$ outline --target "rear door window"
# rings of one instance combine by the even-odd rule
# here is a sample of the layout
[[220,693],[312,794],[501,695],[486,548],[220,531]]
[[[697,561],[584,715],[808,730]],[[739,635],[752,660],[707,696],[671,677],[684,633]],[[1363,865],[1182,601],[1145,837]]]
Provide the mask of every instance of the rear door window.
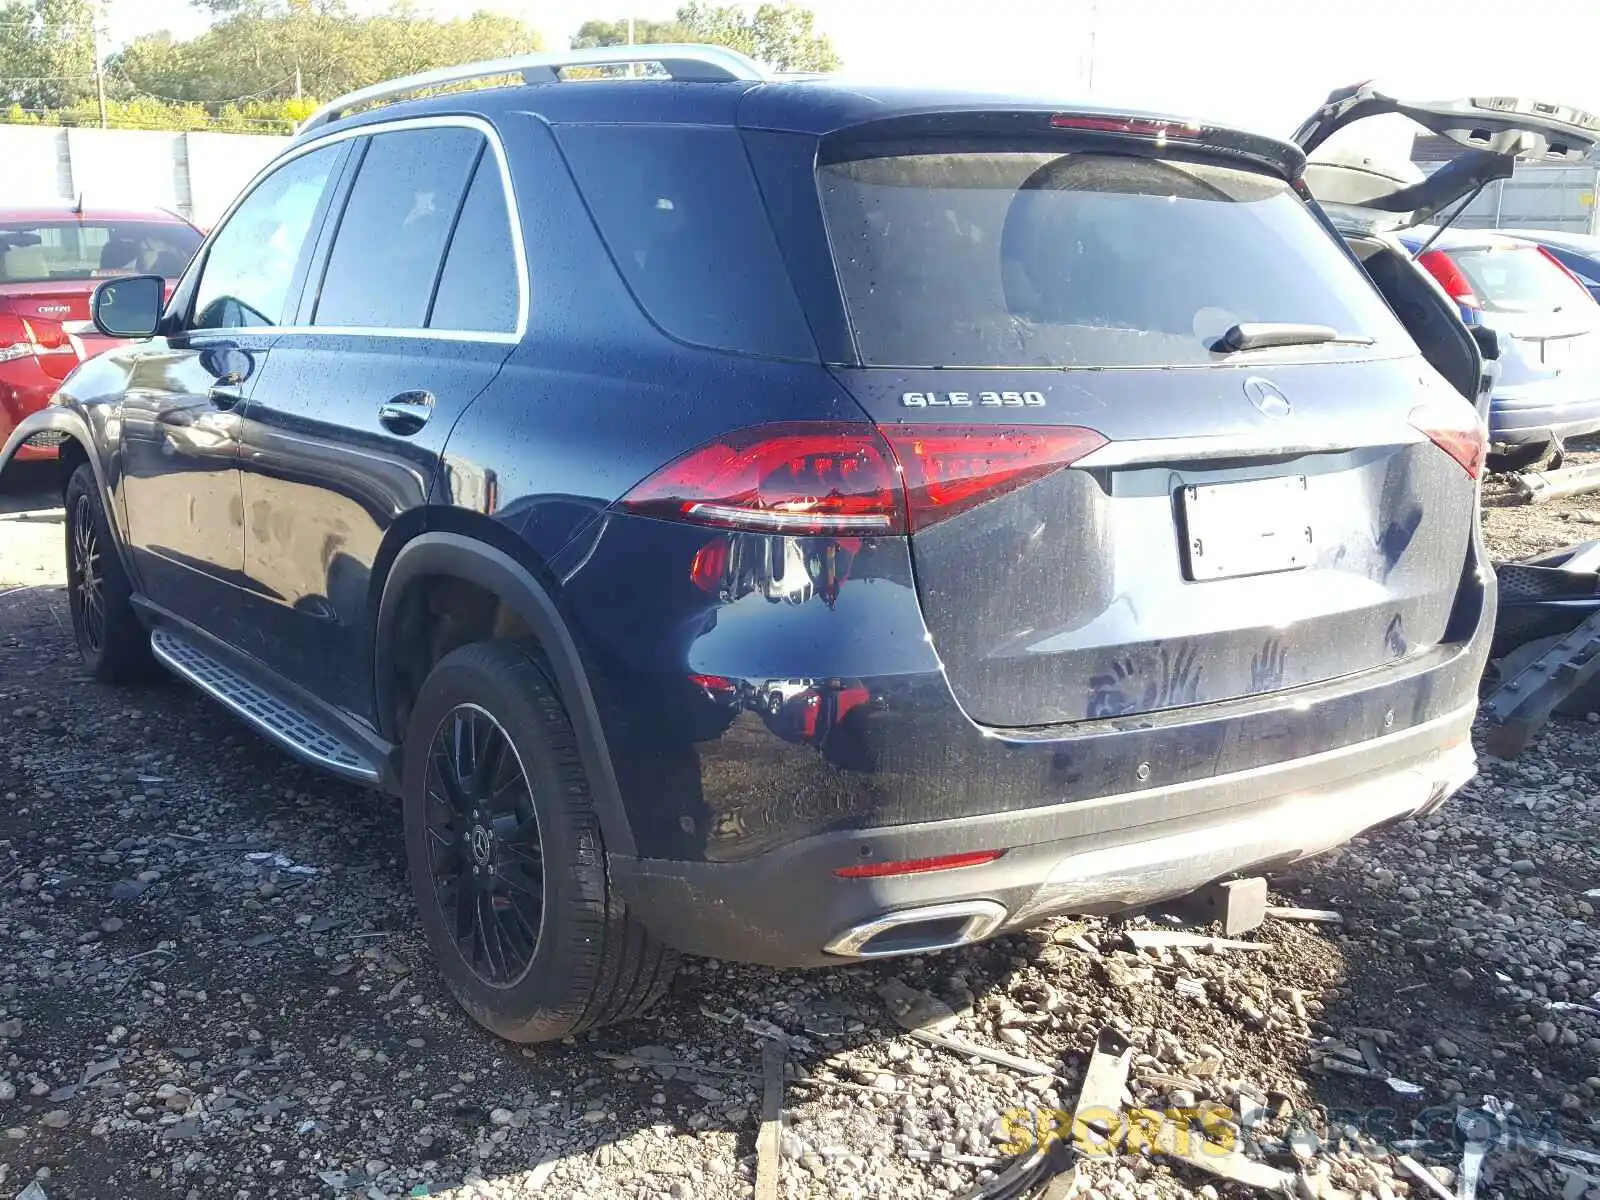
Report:
[[478,157],[486,142],[476,130],[456,127],[401,130],[374,135],[367,146],[339,223],[313,315],[313,325],[358,328],[421,330],[425,326],[446,248]]
[[[1409,339],[1371,285],[1284,182],[1256,173],[1222,166],[1111,154],[955,147],[944,143],[861,157],[838,156],[819,165],[819,185],[833,256],[863,362],[869,365],[1099,367],[1199,364],[1223,360],[1212,348],[1227,328],[1246,321],[1322,324],[1354,339],[1371,339],[1390,352],[1414,352]],[[1305,357],[1374,352],[1371,345],[1327,344],[1269,352]]]
[[778,248],[738,130],[727,128],[664,126],[577,125],[558,128],[558,139],[604,241],[636,300],[653,322],[669,335],[689,344],[779,358],[813,360],[819,356]]
[[1488,311],[1512,313],[1545,313],[1570,308],[1580,302],[1593,303],[1567,275],[1538,248],[1529,246],[1506,249],[1491,248],[1449,250],[1448,254],[1470,281],[1474,291]]

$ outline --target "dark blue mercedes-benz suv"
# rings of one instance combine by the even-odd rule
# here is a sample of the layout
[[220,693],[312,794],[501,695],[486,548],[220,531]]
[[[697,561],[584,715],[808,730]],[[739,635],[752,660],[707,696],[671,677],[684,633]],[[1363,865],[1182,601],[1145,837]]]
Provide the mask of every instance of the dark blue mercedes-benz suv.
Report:
[[[107,281],[95,317],[107,335],[144,338],[83,365],[5,447],[49,428],[65,436],[68,580],[79,647],[98,679],[124,682],[161,663],[306,761],[400,797],[418,908],[449,984],[478,1021],[514,1040],[545,1040],[637,1012],[664,988],[676,950],[779,965],[817,965],[957,946],[1064,911],[1107,911],[1183,894],[1218,878],[1268,871],[1445,800],[1474,773],[1469,731],[1493,613],[1493,581],[1477,537],[1479,351],[1441,297],[1402,271],[1387,301],[1305,191],[1300,150],[1256,135],[1038,98],[899,90],[770,77],[741,56],[702,46],[580,51],[451,69],[354,94],[315,117],[223,218],[169,299],[153,277]],[[626,61],[650,64],[641,76],[564,79]]]

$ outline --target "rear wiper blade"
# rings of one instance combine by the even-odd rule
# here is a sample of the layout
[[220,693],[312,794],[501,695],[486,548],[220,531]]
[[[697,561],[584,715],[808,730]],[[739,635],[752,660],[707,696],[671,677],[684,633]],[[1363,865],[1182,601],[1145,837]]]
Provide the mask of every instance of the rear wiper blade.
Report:
[[1333,343],[1371,345],[1375,339],[1365,336],[1342,334],[1332,327],[1323,325],[1281,322],[1251,322],[1236,324],[1227,330],[1211,348],[1214,352],[1227,353],[1272,347],[1311,345]]

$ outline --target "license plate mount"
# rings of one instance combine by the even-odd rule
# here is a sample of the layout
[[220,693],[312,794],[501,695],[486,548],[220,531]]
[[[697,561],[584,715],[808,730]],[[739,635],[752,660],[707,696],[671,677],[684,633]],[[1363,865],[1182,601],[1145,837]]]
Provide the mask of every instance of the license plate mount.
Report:
[[1179,494],[1180,521],[1184,540],[1185,578],[1197,582],[1305,569],[1313,559],[1315,540],[1307,476],[1299,475],[1184,487]]

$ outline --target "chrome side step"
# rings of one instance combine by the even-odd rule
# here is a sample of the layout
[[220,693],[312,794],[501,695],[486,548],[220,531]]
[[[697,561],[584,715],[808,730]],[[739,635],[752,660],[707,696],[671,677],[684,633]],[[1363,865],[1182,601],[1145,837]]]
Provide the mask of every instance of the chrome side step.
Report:
[[310,764],[361,784],[376,785],[380,778],[379,768],[363,752],[298,708],[266,690],[169,628],[156,628],[151,634],[151,647],[156,658],[171,671],[190,682],[293,755]]

